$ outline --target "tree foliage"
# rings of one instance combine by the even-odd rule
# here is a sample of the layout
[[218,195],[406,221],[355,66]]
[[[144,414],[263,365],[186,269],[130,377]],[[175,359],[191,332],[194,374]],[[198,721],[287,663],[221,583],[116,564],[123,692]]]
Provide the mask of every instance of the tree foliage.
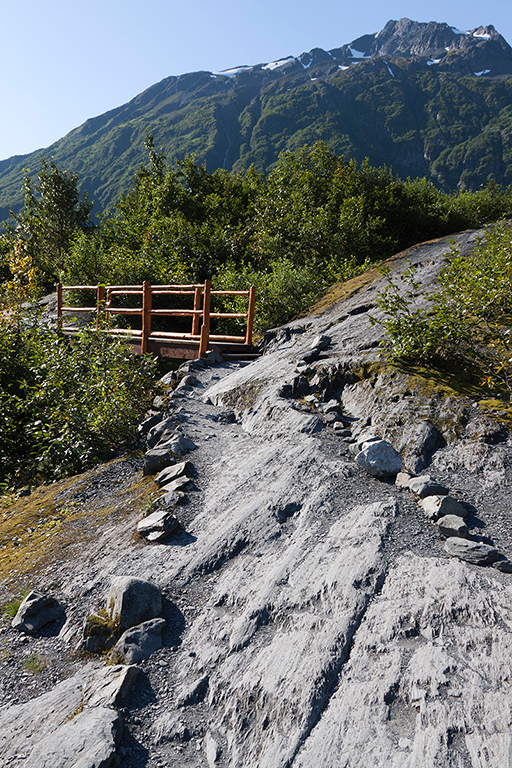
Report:
[[44,282],[49,283],[62,268],[72,240],[77,232],[87,232],[91,230],[90,214],[93,206],[85,193],[82,201],[77,187],[78,175],[58,169],[52,160],[41,159],[41,169],[38,175],[38,181],[34,186],[27,172],[24,179],[24,207],[18,214],[11,211],[11,221],[6,223],[6,234],[2,237],[1,249],[7,256],[7,262],[15,252],[22,252],[28,256]]

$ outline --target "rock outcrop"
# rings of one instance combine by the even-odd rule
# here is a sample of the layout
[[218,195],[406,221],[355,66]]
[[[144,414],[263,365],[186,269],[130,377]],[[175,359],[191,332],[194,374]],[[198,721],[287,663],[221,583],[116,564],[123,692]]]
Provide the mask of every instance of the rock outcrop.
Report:
[[[509,660],[512,653],[512,549],[511,496],[512,441],[505,426],[491,419],[479,399],[446,392],[410,374],[385,369],[378,357],[382,330],[368,321],[383,280],[377,271],[347,287],[343,300],[265,337],[266,353],[253,363],[191,361],[166,382],[185,381],[169,393],[162,411],[150,413],[140,435],[149,437],[146,456],[168,456],[151,464],[151,473],[159,469],[154,498],[180,476],[194,479],[175,492],[174,505],[155,514],[171,514],[177,522],[172,535],[148,542],[136,534],[141,512],[106,527],[101,543],[40,575],[40,591],[52,584],[69,614],[58,641],[71,648],[86,616],[99,608],[113,578],[128,576],[155,584],[163,595],[161,617],[146,620],[124,637],[117,650],[143,669],[116,715],[112,697],[102,700],[97,682],[86,696],[83,677],[109,675],[74,658],[75,673],[43,695],[15,704],[0,698],[0,757],[8,766],[26,764],[29,756],[67,766],[67,743],[86,750],[93,725],[111,765],[118,755],[121,768],[180,767],[217,768],[368,768],[444,766],[451,768],[509,765],[512,742],[512,697]],[[400,255],[390,265],[398,272],[413,262],[424,291],[431,290],[451,243],[441,240]],[[386,476],[371,475],[355,458],[384,441],[400,459]],[[64,734],[59,755],[48,748],[50,733]],[[476,233],[464,233],[456,238],[463,252],[471,247]],[[177,441],[189,451],[186,460],[167,447]],[[148,650],[129,655],[147,633]],[[150,472],[142,458],[134,473]]]

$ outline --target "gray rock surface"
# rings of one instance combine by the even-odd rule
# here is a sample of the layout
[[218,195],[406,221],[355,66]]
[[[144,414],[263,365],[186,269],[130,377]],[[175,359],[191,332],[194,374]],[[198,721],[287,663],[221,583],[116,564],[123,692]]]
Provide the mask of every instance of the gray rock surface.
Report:
[[65,612],[64,607],[52,596],[42,594],[36,591],[31,591],[23,600],[12,622],[13,627],[23,632],[30,633],[36,633],[44,626],[63,617]]
[[123,633],[116,644],[113,649],[113,657],[117,659],[118,655],[126,664],[134,664],[148,658],[156,651],[162,647],[162,632],[166,624],[165,620],[161,618],[154,618],[135,626]]
[[112,580],[106,596],[107,609],[113,617],[119,616],[121,627],[128,628],[153,618],[160,617],[162,613],[162,598],[161,593],[157,586],[151,582],[129,576],[116,576]]
[[119,764],[116,748],[121,736],[123,724],[122,717],[113,709],[93,708],[79,713],[73,718],[39,741],[30,754],[28,764],[33,768],[113,768]]
[[[354,442],[381,435],[401,454],[407,471],[429,473],[465,503],[475,546],[491,540],[504,563],[512,557],[512,442],[506,430],[492,429],[479,398],[451,396],[404,371],[383,369],[378,354],[383,329],[369,323],[368,314],[378,315],[377,294],[386,284],[377,270],[354,281],[340,302],[265,335],[266,354],[251,364],[227,362],[201,368],[187,362],[176,378],[192,371],[201,385],[167,393],[165,418],[176,418],[181,435],[194,442],[194,480],[178,510],[183,528],[163,545],[151,546],[133,534],[140,518],[140,492],[157,495],[151,478],[140,479],[143,459],[128,456],[64,485],[58,502],[82,504],[83,512],[112,510],[85,546],[82,541],[59,561],[45,564],[34,583],[62,595],[69,619],[59,639],[23,637],[8,625],[0,636],[0,651],[12,649],[12,656],[0,665],[0,758],[8,767],[26,764],[35,743],[46,737],[45,718],[51,718],[53,732],[79,708],[86,688],[75,689],[60,676],[84,672],[84,659],[73,657],[71,639],[103,598],[113,576],[130,575],[155,582],[164,596],[162,646],[139,664],[142,670],[119,711],[126,723],[118,750],[122,768],[206,768],[213,759],[218,768],[423,768],[492,768],[510,765],[512,728],[509,660],[512,654],[512,575],[495,567],[483,567],[447,554],[435,525],[428,519],[411,491],[363,472],[350,455],[348,443],[324,423],[320,405],[338,401]],[[437,275],[452,244],[446,239],[408,251],[389,263],[398,273],[415,263],[423,291],[435,290]],[[20,660],[28,650],[48,655],[50,661],[37,680],[25,673]],[[328,332],[331,344],[298,373],[297,362]],[[475,232],[455,237],[463,254],[474,242]],[[66,686],[74,705],[63,708]]]
[[124,706],[130,689],[137,678],[139,670],[133,667],[118,666],[105,668],[90,663],[71,677],[57,685],[47,693],[23,704],[0,707],[0,766],[25,765],[31,768],[98,768],[118,765],[119,761],[116,751],[123,725],[122,719],[114,707]]

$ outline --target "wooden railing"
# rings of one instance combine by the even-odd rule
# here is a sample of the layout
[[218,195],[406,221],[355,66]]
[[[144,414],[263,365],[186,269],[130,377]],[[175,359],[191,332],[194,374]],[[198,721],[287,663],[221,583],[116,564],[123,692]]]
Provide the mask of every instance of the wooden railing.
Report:
[[[57,285],[57,317],[59,326],[69,335],[78,332],[77,326],[63,326],[64,313],[95,313],[97,327],[101,326],[101,318],[116,315],[136,316],[141,317],[141,330],[108,328],[108,333],[140,339],[140,352],[145,353],[148,349],[148,342],[155,341],[160,343],[171,342],[189,343],[198,348],[198,358],[205,355],[210,342],[251,345],[253,328],[255,301],[255,292],[254,287],[244,291],[211,291],[211,281],[207,280],[202,284],[172,285],[152,285],[147,281],[140,285]],[[248,301],[247,311],[241,313],[211,312],[211,296],[246,296]],[[230,336],[210,333],[210,322],[212,318],[219,319],[246,319],[246,332],[244,336]],[[152,319],[158,317],[184,318],[189,316],[192,320],[190,333],[178,333],[163,331],[152,331]],[[153,309],[153,300],[154,296],[193,296],[193,309]],[[95,306],[65,306],[63,302],[64,291],[94,291],[96,298]],[[141,307],[114,307],[114,301],[116,296],[141,297]]]

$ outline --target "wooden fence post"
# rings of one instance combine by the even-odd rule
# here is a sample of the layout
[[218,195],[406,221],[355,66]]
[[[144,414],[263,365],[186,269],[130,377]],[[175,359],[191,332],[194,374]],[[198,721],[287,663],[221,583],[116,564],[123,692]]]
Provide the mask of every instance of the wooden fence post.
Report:
[[62,288],[62,284],[58,283],[56,286],[57,302],[57,326],[60,331],[63,323],[62,319],[63,293]]
[[201,329],[201,335],[198,356],[199,358],[205,356],[209,344],[210,322],[210,304],[211,282],[210,280],[205,280],[203,291],[204,291],[203,300],[203,323]]
[[144,281],[142,288],[143,299],[142,310],[142,326],[141,349],[141,355],[147,352],[148,337],[151,331],[151,321],[152,299],[151,285],[148,281]]
[[96,290],[97,290],[96,302],[97,308],[96,324],[96,328],[100,328],[100,323],[101,311],[103,307],[104,301],[104,288],[102,285],[98,285]]
[[255,287],[251,285],[249,292],[249,302],[247,320],[247,326],[245,344],[251,347],[252,343],[252,338],[254,318],[255,306]]
[[[194,293],[194,310],[198,311],[201,307],[201,299],[202,289],[200,286],[196,286]],[[192,323],[192,335],[198,336],[199,332],[200,324],[200,319],[199,315],[194,315]]]

